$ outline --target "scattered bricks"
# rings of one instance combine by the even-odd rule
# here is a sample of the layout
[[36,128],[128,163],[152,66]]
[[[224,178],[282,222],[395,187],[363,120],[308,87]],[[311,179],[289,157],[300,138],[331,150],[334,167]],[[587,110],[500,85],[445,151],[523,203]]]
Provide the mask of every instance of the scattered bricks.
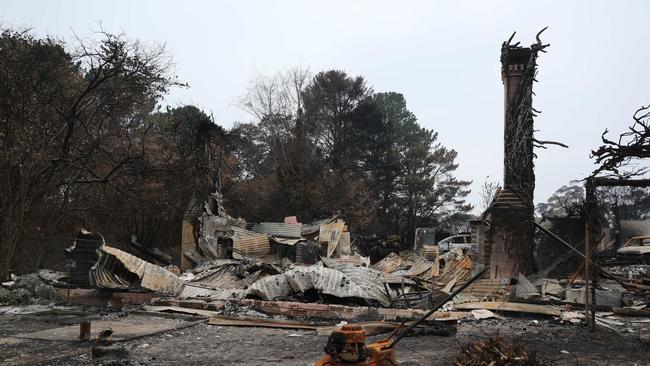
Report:
[[111,305],[115,308],[120,309],[126,306],[135,305],[140,305],[145,303],[149,303],[154,297],[154,295],[150,293],[143,293],[121,292],[113,293],[110,299]]
[[300,304],[300,308],[303,309],[307,310],[320,311],[324,310],[327,306],[323,304],[307,303],[303,304]]
[[213,311],[217,311],[222,310],[225,306],[226,301],[213,301],[207,304],[207,309]]
[[198,310],[203,310],[218,311],[222,310],[225,306],[226,301],[216,301],[206,302],[198,300],[189,300],[181,301],[173,299],[168,299],[152,298],[150,303],[155,306],[164,306],[181,307]]
[[188,300],[184,301],[170,300],[152,299],[152,305],[167,306],[176,306],[196,309],[218,311],[224,308],[226,302],[241,306],[252,306],[258,310],[270,315],[281,315],[294,318],[312,318],[331,319],[356,320],[362,319],[369,321],[394,320],[414,319],[426,314],[424,310],[362,307],[308,303],[304,303],[280,301],[270,301],[250,299],[232,299],[225,301],[220,301],[206,302],[198,300]]
[[410,319],[419,317],[425,314],[426,312],[413,309],[398,309],[382,308],[378,308],[377,313],[382,319],[387,320],[391,320]]
[[179,301],[177,306],[194,309],[205,310],[207,310],[207,303],[203,301],[195,300],[182,300],[184,301]]
[[334,309],[330,309],[330,312],[334,313],[337,317],[344,318],[360,318],[358,317],[363,316],[368,313],[368,308],[356,309],[352,307],[343,307],[339,310]]
[[[261,305],[259,300],[247,299],[241,299],[243,300],[239,300],[238,303],[243,306],[248,306]],[[234,302],[236,301],[231,301]]]
[[161,306],[179,306],[179,300],[169,299],[154,298],[150,301],[152,305]]
[[56,290],[60,296],[70,303],[78,305],[105,307],[108,304],[110,296],[106,294],[99,291],[95,289],[76,289],[56,288]]

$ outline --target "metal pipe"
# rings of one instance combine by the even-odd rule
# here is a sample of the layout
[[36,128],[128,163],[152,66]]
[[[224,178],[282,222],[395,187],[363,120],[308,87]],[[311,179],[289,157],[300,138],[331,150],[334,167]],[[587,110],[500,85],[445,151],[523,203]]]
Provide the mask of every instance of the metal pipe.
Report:
[[451,300],[471,284],[478,279],[485,273],[489,270],[489,266],[486,266],[479,272],[441,301],[428,312],[415,322],[407,327],[404,331],[397,335],[391,342],[388,348],[394,347],[408,332],[416,327],[424,321],[435,312],[440,308],[447,302]]

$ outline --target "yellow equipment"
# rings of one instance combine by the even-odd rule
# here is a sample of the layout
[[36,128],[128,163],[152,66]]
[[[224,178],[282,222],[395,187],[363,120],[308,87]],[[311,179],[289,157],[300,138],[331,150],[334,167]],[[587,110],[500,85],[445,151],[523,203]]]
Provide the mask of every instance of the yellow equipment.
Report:
[[366,345],[365,342],[366,335],[364,330],[360,326],[352,325],[346,325],[332,332],[325,348],[326,355],[315,363],[316,366],[339,365],[357,366],[366,365],[373,365],[382,366],[395,365],[397,363],[394,350],[390,346],[391,341],[390,338]]
[[405,324],[403,323],[390,334],[388,338],[372,343],[365,345],[366,335],[364,330],[359,325],[345,325],[332,332],[324,349],[326,355],[322,358],[315,362],[315,366],[388,366],[397,365],[397,360],[394,350],[394,346],[408,333],[424,321],[447,302],[451,300],[468,286],[483,275],[490,267],[486,267],[468,281],[441,301],[428,312],[415,322],[396,335],[397,331]]

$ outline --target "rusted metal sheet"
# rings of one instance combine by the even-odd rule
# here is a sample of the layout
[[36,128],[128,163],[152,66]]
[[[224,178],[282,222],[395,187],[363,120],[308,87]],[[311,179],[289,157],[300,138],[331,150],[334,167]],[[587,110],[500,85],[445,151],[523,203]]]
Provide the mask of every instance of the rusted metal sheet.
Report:
[[298,223],[297,224],[289,223],[264,222],[254,225],[252,229],[254,232],[268,234],[266,235],[288,238],[293,238],[297,239],[302,237],[301,234],[302,224]]
[[465,295],[471,295],[476,297],[480,300],[489,299],[503,299],[507,294],[509,286],[510,280],[508,279],[482,279],[476,281],[469,286],[464,292]]
[[[446,283],[454,279],[459,282],[468,279],[471,275],[472,268],[472,264],[471,259],[469,255],[464,255],[457,259],[453,256],[449,256],[445,258],[445,266],[439,277],[435,281]],[[452,253],[448,252],[444,254]]]
[[432,261],[436,260],[439,254],[439,247],[435,245],[424,245],[423,247],[422,245],[421,255],[426,259],[430,261]]
[[327,243],[327,257],[331,257],[336,252],[336,257],[340,257],[342,253],[339,245],[344,231],[345,223],[343,220],[336,220],[336,221],[326,224],[321,225],[320,228],[318,240],[321,242]]
[[435,264],[424,259],[418,259],[412,266],[406,274],[408,276],[418,276],[429,277],[431,269]]
[[394,272],[401,267],[404,262],[400,256],[393,252],[391,253],[378,262],[374,264],[371,268],[387,273],[391,273]]
[[127,288],[132,286],[139,282],[140,286],[153,291],[171,295],[176,295],[181,293],[185,281],[183,281],[171,272],[163,268],[145,261],[128,253],[109,246],[104,245],[97,250],[99,259],[96,265],[91,268],[90,273],[91,284],[97,287],[110,288]]
[[233,233],[231,238],[233,243],[233,251],[248,255],[264,255],[270,253],[270,248],[269,237],[265,234],[261,234],[251,231],[234,227],[230,227]]

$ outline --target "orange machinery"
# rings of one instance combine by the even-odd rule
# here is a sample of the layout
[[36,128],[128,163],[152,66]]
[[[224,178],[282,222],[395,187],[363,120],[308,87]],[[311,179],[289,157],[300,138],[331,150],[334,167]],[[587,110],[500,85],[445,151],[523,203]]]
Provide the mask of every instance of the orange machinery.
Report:
[[412,324],[407,327],[401,332],[397,333],[405,324],[404,322],[386,338],[370,344],[366,344],[366,335],[364,330],[360,326],[352,324],[343,326],[332,332],[324,349],[326,355],[322,358],[315,362],[315,366],[384,366],[397,365],[397,361],[394,348],[397,343],[412,330],[424,321],[447,302],[451,300],[468,286],[483,275],[490,267],[485,267],[468,281],[441,301],[428,312]]

